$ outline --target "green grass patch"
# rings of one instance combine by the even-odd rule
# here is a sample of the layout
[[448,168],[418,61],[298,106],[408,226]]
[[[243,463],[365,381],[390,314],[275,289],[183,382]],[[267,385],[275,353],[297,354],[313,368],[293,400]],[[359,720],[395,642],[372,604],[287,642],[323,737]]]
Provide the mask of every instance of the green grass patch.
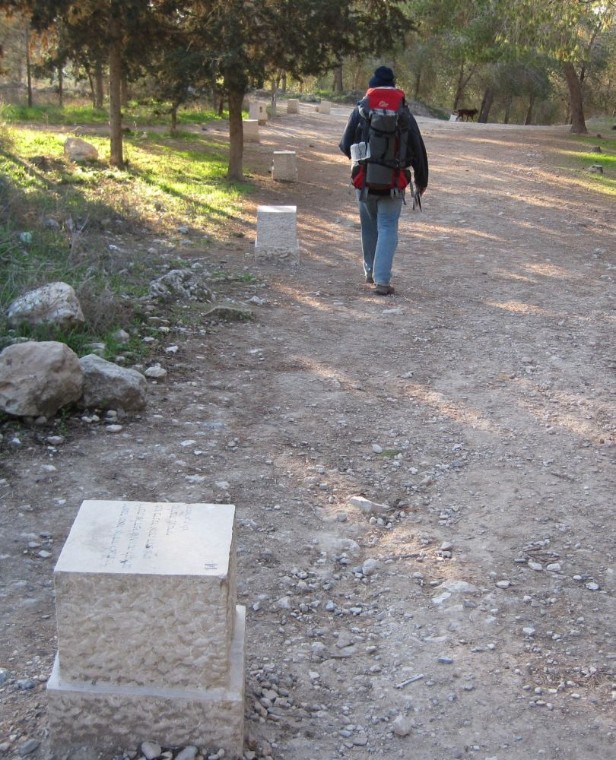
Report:
[[[607,130],[595,135],[572,135],[568,138],[572,147],[559,149],[557,153],[559,160],[560,167],[573,175],[580,185],[597,190],[607,195],[616,195],[616,136],[612,137]],[[593,171],[590,167],[601,167],[603,173]]]
[[[97,109],[90,105],[82,103],[70,103],[62,107],[50,104],[29,106],[25,105],[0,103],[0,120],[9,124],[24,123],[52,126],[107,125],[109,117],[107,108]],[[162,126],[171,124],[167,105],[158,103],[139,103],[133,101],[123,108],[123,122],[126,127],[133,128],[151,125]],[[220,116],[212,110],[192,105],[178,110],[178,123],[188,125],[201,124],[225,118],[226,114]]]
[[[107,359],[120,349],[112,337],[120,326],[132,334],[135,328],[143,334],[139,313],[139,299],[148,293],[150,281],[171,268],[190,266],[191,244],[205,250],[212,240],[225,240],[243,233],[242,198],[252,190],[248,184],[227,182],[227,144],[209,133],[184,131],[173,137],[163,131],[141,131],[125,136],[124,154],[129,166],[123,171],[108,166],[109,140],[104,136],[87,134],[83,137],[98,149],[100,159],[79,164],[71,163],[63,154],[67,134],[49,127],[0,124],[0,337],[10,333],[5,315],[7,307],[17,296],[49,282],[60,281],[73,285],[85,313],[87,328],[60,337],[46,328],[32,333],[21,327],[19,335],[40,339],[61,339],[81,354],[93,343],[105,342]],[[148,351],[137,337],[125,350],[138,357]]]

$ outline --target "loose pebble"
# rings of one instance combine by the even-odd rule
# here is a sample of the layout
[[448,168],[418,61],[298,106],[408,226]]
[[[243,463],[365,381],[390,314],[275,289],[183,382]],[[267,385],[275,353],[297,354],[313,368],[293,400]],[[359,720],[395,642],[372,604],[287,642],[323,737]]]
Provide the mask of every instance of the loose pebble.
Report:
[[162,749],[161,745],[155,742],[145,741],[140,745],[140,749],[146,759],[147,760],[154,760],[157,758],[159,758],[162,753]]
[[40,743],[37,739],[28,739],[25,743],[20,746],[18,750],[19,757],[25,757],[29,755],[39,749]]

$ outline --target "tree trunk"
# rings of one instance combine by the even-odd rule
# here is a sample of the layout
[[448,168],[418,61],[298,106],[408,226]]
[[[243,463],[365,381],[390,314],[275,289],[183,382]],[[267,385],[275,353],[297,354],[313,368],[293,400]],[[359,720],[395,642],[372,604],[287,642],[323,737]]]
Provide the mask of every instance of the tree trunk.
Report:
[[94,99],[94,109],[103,109],[104,105],[104,90],[103,67],[101,61],[97,61],[95,65],[94,76],[94,87],[93,91]]
[[414,79],[413,96],[415,101],[419,100],[419,95],[421,86],[421,82],[422,72],[421,65],[417,65]]
[[94,108],[95,110],[96,106],[95,83],[91,72],[88,68],[87,75],[90,87],[90,95],[93,109]]
[[61,61],[58,65],[58,103],[60,108],[63,108],[63,99],[64,91],[63,86],[64,82],[63,73],[63,66]]
[[109,79],[109,117],[111,146],[110,151],[110,162],[112,166],[124,167],[122,125],[121,99],[122,81],[122,47],[119,21],[112,16],[110,23]]
[[493,104],[494,100],[494,93],[493,88],[487,87],[484,93],[479,115],[478,120],[479,123],[487,123],[489,118],[489,114]]
[[533,94],[531,94],[529,100],[529,104],[524,124],[527,126],[532,124],[534,104],[535,104],[536,96]]
[[569,100],[571,116],[571,132],[577,134],[587,134],[588,132],[585,121],[581,83],[574,66],[572,62],[563,62],[563,71],[567,84],[569,92]]
[[460,69],[457,82],[453,110],[457,110],[460,106],[460,102],[464,94],[466,88],[477,69],[477,66],[471,66],[468,71],[465,72],[465,64],[463,61],[460,65]]
[[338,64],[340,65],[335,66],[333,73],[333,83],[332,88],[333,92],[337,94],[341,94],[344,92],[343,79],[343,71],[342,64]]
[[29,29],[27,25],[25,32],[26,63],[27,91],[27,99],[28,107],[32,107],[33,103],[32,81],[32,77],[30,53],[30,38]]
[[171,120],[170,131],[172,136],[176,136],[177,132],[177,116],[178,112],[179,104],[173,103],[170,110]]
[[127,76],[125,71],[123,69],[121,79],[121,103],[122,107],[127,107],[129,102],[129,86]]
[[271,83],[271,96],[270,103],[271,113],[271,117],[274,118],[277,116],[277,100],[278,84],[279,80],[273,79]]
[[460,106],[460,102],[462,98],[463,94],[464,72],[464,62],[460,66],[460,67],[454,100],[453,107],[453,111],[457,110]]
[[505,110],[503,120],[503,124],[509,124],[511,110],[513,102],[513,98],[510,94],[506,99]]
[[243,181],[243,133],[242,106],[244,98],[244,91],[229,91],[229,160],[227,176],[228,180]]

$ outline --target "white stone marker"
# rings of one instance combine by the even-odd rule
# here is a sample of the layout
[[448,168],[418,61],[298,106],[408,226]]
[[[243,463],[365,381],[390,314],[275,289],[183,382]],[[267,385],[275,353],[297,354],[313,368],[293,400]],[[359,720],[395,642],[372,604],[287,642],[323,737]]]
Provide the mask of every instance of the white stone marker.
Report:
[[257,119],[243,119],[243,138],[245,143],[260,143],[259,127],[259,123]]
[[48,685],[48,710],[53,743],[62,748],[86,747],[103,752],[132,748],[142,740],[158,741],[163,746],[193,746],[223,749],[232,756],[241,755],[243,745],[245,610],[236,604],[234,505],[97,501],[83,501],[54,571],[58,641],[58,653]]
[[296,229],[296,222],[297,210],[296,206],[257,206],[257,237],[255,245],[255,254],[257,258],[273,258],[286,259],[295,263],[299,263],[299,248]]
[[317,111],[320,113],[325,114],[330,114],[331,112],[331,102],[327,101],[321,101],[317,107]]
[[249,108],[249,118],[257,120],[262,125],[266,124],[268,119],[267,111],[265,102],[259,101],[251,101]]
[[287,114],[299,114],[299,99],[287,99]]
[[298,178],[298,171],[295,151],[274,151],[273,156],[272,178],[276,181],[297,182]]

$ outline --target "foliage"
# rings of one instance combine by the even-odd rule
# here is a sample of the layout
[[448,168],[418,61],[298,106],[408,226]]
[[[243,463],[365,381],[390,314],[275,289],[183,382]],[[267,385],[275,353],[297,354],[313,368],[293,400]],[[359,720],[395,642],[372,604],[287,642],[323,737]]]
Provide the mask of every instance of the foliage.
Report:
[[[241,199],[249,188],[225,183],[225,141],[218,142],[206,133],[185,133],[174,140],[164,133],[142,133],[128,137],[129,171],[110,170],[102,160],[76,166],[63,157],[63,135],[54,131],[23,126],[15,128],[5,126],[0,133],[0,314],[4,314],[9,303],[21,293],[51,281],[62,280],[75,287],[87,319],[87,329],[64,337],[70,346],[103,341],[113,350],[112,334],[119,326],[129,330],[139,322],[139,304],[150,280],[177,263],[168,257],[166,247],[154,248],[141,240],[165,235],[166,239],[179,241],[178,226],[189,227],[190,237],[206,247],[210,238],[225,237],[241,224]],[[108,144],[103,137],[88,137],[102,153]],[[8,330],[0,318],[0,334]]]
[[[293,80],[299,88],[316,83],[325,98],[331,95],[331,79],[318,79],[343,64],[347,93],[353,97],[364,86],[372,68],[384,62],[394,66],[408,93],[435,106],[476,106],[489,94],[499,118],[526,121],[535,113],[550,117],[558,108],[560,120],[574,117],[582,128],[586,108],[614,113],[616,70],[616,0],[249,0],[126,0],[87,0],[79,3],[66,0],[0,0],[0,12],[9,7],[32,12],[35,25],[49,29],[32,43],[57,72],[68,59],[72,76],[86,76],[102,95],[102,76],[111,62],[114,43],[121,54],[121,76],[127,83],[147,80],[155,85],[153,95],[174,120],[180,107],[190,102],[196,93],[215,93],[221,109],[225,97],[229,106],[231,144],[228,175],[241,178],[242,156],[241,100],[246,92],[270,82]],[[9,19],[15,40],[22,38],[23,17]],[[18,45],[6,47],[6,64],[15,61]],[[116,103],[116,141],[122,139]],[[569,101],[569,112],[559,103]]]
[[[504,108],[508,111],[513,101],[505,90],[507,83],[513,83],[517,97],[525,97],[529,103],[529,111],[536,100],[545,97],[555,84],[549,79],[552,72],[559,72],[568,88],[569,114],[576,131],[585,131],[584,101],[587,96],[585,84],[599,67],[610,68],[604,54],[610,49],[606,43],[616,22],[616,0],[409,0],[410,9],[420,24],[421,43],[439,51],[444,70],[444,77],[450,80],[449,90],[455,107],[465,92],[484,90],[483,96],[500,97]],[[603,53],[603,60],[594,53],[599,47]]]
[[91,68],[105,60],[109,62],[110,90],[111,164],[123,165],[121,122],[119,97],[121,77],[133,78],[145,70],[160,81],[160,97],[170,101],[173,119],[179,105],[187,100],[192,88],[218,80],[229,99],[231,148],[228,174],[231,179],[241,179],[242,148],[241,99],[250,87],[258,87],[281,71],[299,77],[324,71],[351,53],[377,52],[393,46],[409,23],[403,0],[250,0],[187,0],[178,3],[167,0],[88,0],[79,3],[68,0],[23,0],[14,4],[31,13],[33,26],[38,29],[56,27],[59,50],[56,57],[57,62],[70,58]]

